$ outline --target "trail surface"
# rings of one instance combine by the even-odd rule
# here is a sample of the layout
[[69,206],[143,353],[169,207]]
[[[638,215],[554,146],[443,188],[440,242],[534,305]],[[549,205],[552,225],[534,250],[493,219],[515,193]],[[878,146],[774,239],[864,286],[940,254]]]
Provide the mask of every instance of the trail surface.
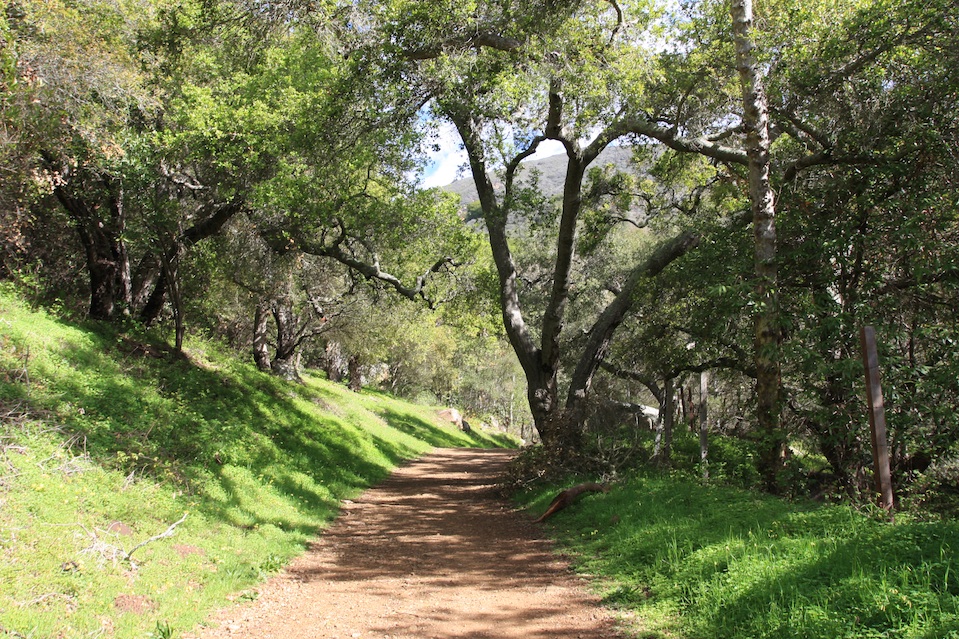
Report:
[[388,480],[345,505],[340,516],[302,557],[260,588],[257,600],[219,612],[212,626],[193,636],[199,639],[238,638],[275,639],[385,639],[616,639],[613,619],[553,552],[536,525],[492,494],[492,486],[512,456],[510,450],[442,449],[396,471]]

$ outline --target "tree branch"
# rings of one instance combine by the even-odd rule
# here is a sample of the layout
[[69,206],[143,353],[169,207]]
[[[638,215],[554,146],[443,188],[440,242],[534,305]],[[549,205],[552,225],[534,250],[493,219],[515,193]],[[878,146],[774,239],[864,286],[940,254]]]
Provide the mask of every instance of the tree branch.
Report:
[[495,33],[484,31],[479,31],[472,35],[453,37],[440,41],[419,49],[405,50],[404,55],[408,60],[427,60],[434,59],[451,50],[462,50],[472,48],[477,49],[488,48],[506,52],[516,50],[523,46],[524,42],[518,39],[504,36]]
[[[630,133],[656,139],[674,150],[700,154],[724,162],[742,165],[748,165],[748,160],[746,152],[739,149],[718,144],[717,140],[707,137],[696,137],[690,138],[677,136],[675,128],[669,128],[648,119],[642,119],[631,117],[626,117],[613,124],[607,131],[605,135],[611,137],[603,143],[603,147],[614,139]],[[598,137],[594,144],[600,141]]]
[[133,564],[131,557],[138,549],[154,541],[172,536],[176,528],[186,520],[188,513],[184,513],[184,515],[178,520],[172,524],[163,532],[147,539],[134,546],[130,551],[125,553],[125,559]]
[[594,374],[606,355],[612,336],[633,304],[633,293],[641,281],[657,276],[671,263],[684,255],[698,245],[699,235],[690,230],[660,243],[648,258],[634,267],[620,292],[603,311],[590,330],[582,354],[571,379],[567,407],[584,398],[588,391]]
[[401,295],[413,301],[418,297],[422,298],[430,308],[435,308],[435,301],[428,297],[425,292],[425,287],[429,280],[431,275],[440,271],[445,267],[458,265],[452,257],[444,257],[439,259],[420,276],[416,279],[416,283],[412,286],[407,286],[396,276],[380,268],[378,257],[373,253],[373,261],[367,262],[356,258],[351,253],[343,248],[347,236],[343,233],[330,244],[324,245],[301,239],[297,242],[298,247],[304,252],[312,255],[331,258],[359,273],[369,280],[377,280],[392,288]]

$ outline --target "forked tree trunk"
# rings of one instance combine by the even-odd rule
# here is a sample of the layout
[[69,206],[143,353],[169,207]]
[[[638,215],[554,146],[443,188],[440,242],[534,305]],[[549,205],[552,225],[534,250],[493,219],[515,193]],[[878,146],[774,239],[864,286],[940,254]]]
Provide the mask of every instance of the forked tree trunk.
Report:
[[[122,193],[111,183],[105,182],[98,187],[104,190],[105,206],[92,205],[86,200],[74,197],[68,192],[66,186],[58,186],[54,191],[55,196],[67,212],[73,222],[85,254],[90,288],[89,317],[99,320],[109,320],[113,318],[118,306],[128,309],[131,299],[130,269],[126,249],[122,239],[125,223],[122,204]],[[110,212],[109,218],[100,215],[101,208]]]
[[556,257],[553,265],[551,290],[544,308],[539,331],[531,331],[525,320],[519,290],[519,274],[511,253],[507,231],[514,177],[521,161],[535,151],[537,142],[508,163],[505,179],[505,193],[501,199],[488,175],[480,120],[475,115],[453,112],[449,114],[459,133],[469,158],[472,173],[486,224],[493,259],[498,272],[500,300],[505,331],[526,375],[531,415],[544,446],[570,452],[581,450],[584,436],[582,417],[595,373],[606,356],[613,336],[632,306],[636,289],[698,244],[698,234],[685,232],[660,243],[645,261],[635,264],[620,291],[601,312],[588,332],[585,344],[579,354],[571,358],[576,364],[570,376],[566,398],[560,397],[559,384],[567,342],[564,337],[565,317],[573,279],[572,270],[576,247],[576,231],[583,204],[583,180],[586,170],[607,145],[627,130],[612,129],[585,146],[563,138],[562,125],[564,102],[560,83],[554,81],[550,90],[549,137],[564,140],[567,152],[567,167],[557,233]]
[[754,237],[756,312],[754,320],[754,356],[756,368],[757,418],[760,434],[760,471],[768,490],[775,491],[777,487],[777,476],[781,467],[785,437],[780,428],[780,342],[781,338],[777,284],[777,240],[774,195],[770,182],[770,146],[768,106],[754,52],[756,47],[751,35],[752,18],[752,0],[731,0],[731,11],[737,68],[739,73],[743,99],[743,124],[745,129],[749,174],[749,193],[753,218]]

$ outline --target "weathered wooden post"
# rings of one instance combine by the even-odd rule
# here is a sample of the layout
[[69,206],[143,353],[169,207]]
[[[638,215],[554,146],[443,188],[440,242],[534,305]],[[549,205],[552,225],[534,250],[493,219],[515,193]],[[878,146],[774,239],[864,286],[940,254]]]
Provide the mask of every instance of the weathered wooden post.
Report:
[[874,468],[878,491],[880,495],[880,506],[891,513],[893,506],[893,496],[887,438],[887,431],[884,410],[884,404],[878,367],[878,358],[874,327],[864,325],[860,334],[864,365],[873,454]]

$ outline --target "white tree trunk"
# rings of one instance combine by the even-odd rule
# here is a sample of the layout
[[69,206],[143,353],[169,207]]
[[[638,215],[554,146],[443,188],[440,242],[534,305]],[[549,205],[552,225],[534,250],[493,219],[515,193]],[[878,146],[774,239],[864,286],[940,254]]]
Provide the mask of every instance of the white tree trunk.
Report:
[[757,417],[762,437],[760,457],[761,470],[768,489],[774,489],[784,438],[780,428],[780,326],[777,287],[777,243],[774,194],[770,182],[770,140],[767,102],[755,53],[756,46],[751,34],[753,16],[751,0],[730,0],[736,58],[743,98],[743,123],[745,131],[749,172],[749,193],[753,217],[754,236],[756,311],[754,323],[754,354],[757,376]]

